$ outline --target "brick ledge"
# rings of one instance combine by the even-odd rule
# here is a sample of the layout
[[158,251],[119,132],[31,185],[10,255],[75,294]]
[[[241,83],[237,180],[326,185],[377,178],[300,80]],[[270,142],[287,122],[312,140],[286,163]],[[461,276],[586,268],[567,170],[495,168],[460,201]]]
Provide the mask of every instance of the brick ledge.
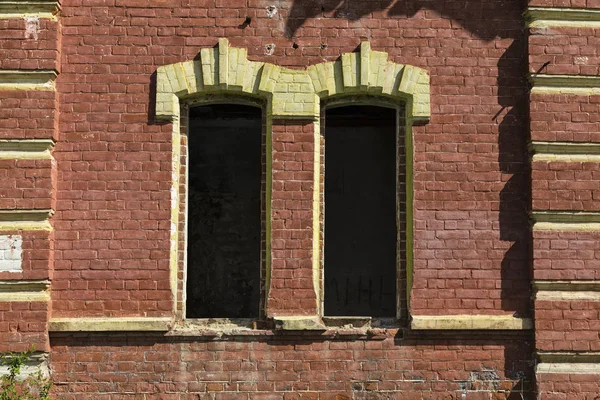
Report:
[[103,317],[99,318],[52,318],[49,322],[49,332],[96,332],[119,331],[168,331],[171,327],[172,323],[172,319],[168,317]]
[[452,315],[430,316],[416,316],[412,315],[411,329],[416,330],[528,330],[533,329],[533,320],[529,318],[521,318],[510,315]]

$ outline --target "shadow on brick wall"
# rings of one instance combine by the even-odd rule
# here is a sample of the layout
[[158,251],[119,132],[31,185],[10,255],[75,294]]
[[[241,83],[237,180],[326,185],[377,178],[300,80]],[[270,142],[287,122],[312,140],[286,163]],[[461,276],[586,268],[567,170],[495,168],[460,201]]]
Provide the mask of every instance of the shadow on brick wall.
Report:
[[[491,40],[497,37],[514,37],[514,32],[506,22],[521,19],[522,1],[514,0],[506,2],[499,1],[479,0],[464,1],[456,0],[452,1],[444,0],[397,0],[364,1],[348,0],[294,0],[288,14],[286,22],[286,36],[293,37],[309,18],[343,18],[353,22],[373,13],[380,12],[389,17],[412,17],[422,9],[431,10],[465,28],[476,36],[486,40]],[[495,16],[491,20],[490,16]]]
[[511,246],[505,254],[501,266],[501,285],[502,309],[516,312],[518,316],[530,317],[530,251],[532,238],[528,214],[530,195],[529,163],[527,145],[528,136],[527,131],[528,91],[526,80],[526,38],[522,37],[514,40],[501,57],[498,63],[498,103],[500,108],[494,118],[498,123],[498,164],[503,177],[508,178],[500,193],[499,206],[499,220],[500,240],[510,242]]
[[156,118],[156,107],[157,85],[157,73],[156,71],[151,74],[149,84],[149,100],[147,109],[148,113],[147,116],[148,120],[147,121],[149,125],[163,125],[171,122],[168,121],[161,121]]

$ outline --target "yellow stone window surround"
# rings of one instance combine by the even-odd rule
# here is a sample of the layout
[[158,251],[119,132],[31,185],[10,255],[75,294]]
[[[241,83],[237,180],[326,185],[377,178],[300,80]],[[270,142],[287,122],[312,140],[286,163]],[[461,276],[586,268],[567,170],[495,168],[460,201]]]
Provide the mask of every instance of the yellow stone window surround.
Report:
[[220,39],[216,48],[201,49],[200,59],[159,67],[157,73],[156,118],[166,120],[172,120],[179,115],[179,102],[198,95],[220,93],[235,93],[267,99],[267,115],[276,119],[318,119],[320,112],[320,99],[342,95],[375,95],[403,101],[407,107],[407,119],[413,121],[429,121],[430,111],[429,74],[422,68],[390,62],[386,52],[372,51],[368,42],[362,42],[359,52],[342,54],[341,60],[313,65],[304,70],[294,70],[262,62],[248,61],[246,49],[229,47],[228,39]]
[[[265,105],[267,138],[271,137],[270,131],[273,119],[313,120],[318,125],[321,111],[321,101],[336,99],[351,102],[357,97],[374,101],[383,100],[387,103],[403,104],[405,108],[407,165],[407,240],[409,248],[407,252],[408,285],[411,286],[412,256],[412,124],[429,122],[430,114],[430,83],[427,71],[414,66],[399,64],[389,61],[387,52],[371,51],[370,43],[362,42],[358,52],[343,54],[339,60],[310,66],[304,70],[291,69],[264,62],[248,61],[246,49],[230,47],[227,39],[221,38],[216,47],[201,50],[199,59],[158,67],[157,74],[156,119],[173,122],[173,155],[172,159],[170,280],[174,301],[174,311],[177,315],[177,286],[179,226],[180,116],[181,105],[223,96],[260,99]],[[315,184],[314,233],[319,232],[319,185]],[[313,249],[313,262],[316,267],[319,263],[319,239],[315,235]],[[267,164],[267,215],[270,215],[270,172]],[[315,151],[319,151],[319,134],[315,129]],[[267,260],[266,288],[269,288],[269,261]],[[315,292],[319,294],[318,279],[314,279]],[[319,181],[319,168],[315,168],[315,182]],[[267,221],[267,247],[269,240],[269,221]],[[267,161],[270,157],[270,147],[267,143]],[[314,160],[320,160],[317,153]]]

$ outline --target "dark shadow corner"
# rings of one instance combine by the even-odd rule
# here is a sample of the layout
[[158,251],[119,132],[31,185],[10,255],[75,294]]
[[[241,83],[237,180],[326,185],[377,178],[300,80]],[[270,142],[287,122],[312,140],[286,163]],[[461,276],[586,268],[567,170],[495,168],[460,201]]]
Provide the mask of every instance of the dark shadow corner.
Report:
[[157,86],[157,73],[155,70],[150,77],[149,88],[149,97],[147,111],[148,109],[147,120],[148,125],[164,125],[170,123],[169,121],[161,121],[156,119],[156,108]]
[[530,317],[530,258],[531,236],[528,214],[531,193],[527,145],[528,139],[527,119],[528,101],[528,89],[526,79],[526,38],[522,37],[515,40],[498,61],[498,113],[493,117],[498,126],[498,158],[499,168],[505,180],[505,184],[500,193],[499,204],[499,220],[500,240],[510,242],[510,247],[505,254],[502,263],[501,291],[502,309],[515,312],[517,316]]
[[514,28],[515,24],[510,22],[521,20],[522,4],[518,1],[516,8],[502,2],[493,2],[482,0],[474,0],[463,2],[451,2],[444,0],[391,0],[369,1],[333,0],[293,0],[285,26],[286,37],[292,38],[308,19],[315,18],[338,18],[356,21],[364,17],[368,17],[373,13],[382,11],[390,17],[412,17],[422,9],[434,10],[444,17],[452,20],[466,29],[477,37],[486,40],[497,38],[517,37],[519,29]]

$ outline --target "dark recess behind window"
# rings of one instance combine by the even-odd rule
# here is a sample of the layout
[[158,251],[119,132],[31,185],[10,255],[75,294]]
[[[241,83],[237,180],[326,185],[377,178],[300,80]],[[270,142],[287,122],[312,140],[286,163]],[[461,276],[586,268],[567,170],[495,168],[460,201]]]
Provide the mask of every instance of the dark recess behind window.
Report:
[[324,240],[325,316],[355,316],[394,317],[396,313],[396,254],[397,250],[396,203],[396,113],[394,109],[366,106],[350,106],[326,110],[325,129],[325,236]]
[[236,105],[214,105],[190,108],[188,148],[189,156],[188,209],[187,291],[186,318],[254,318],[259,316],[261,229],[261,157],[262,113],[260,108]]

